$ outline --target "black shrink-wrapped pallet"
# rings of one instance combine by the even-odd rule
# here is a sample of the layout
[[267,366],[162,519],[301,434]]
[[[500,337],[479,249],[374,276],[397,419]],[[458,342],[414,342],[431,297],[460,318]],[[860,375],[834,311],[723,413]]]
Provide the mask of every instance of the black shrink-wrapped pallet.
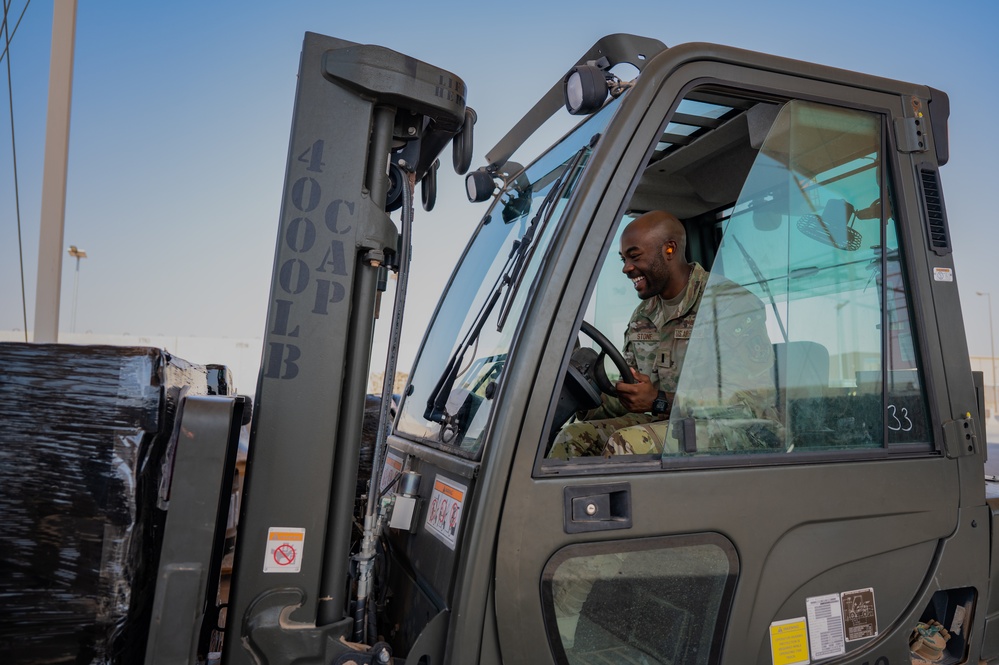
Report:
[[35,665],[65,663],[133,664],[142,662],[166,512],[175,413],[181,396],[227,392],[227,372],[193,365],[153,348],[0,343],[0,660],[7,665]]

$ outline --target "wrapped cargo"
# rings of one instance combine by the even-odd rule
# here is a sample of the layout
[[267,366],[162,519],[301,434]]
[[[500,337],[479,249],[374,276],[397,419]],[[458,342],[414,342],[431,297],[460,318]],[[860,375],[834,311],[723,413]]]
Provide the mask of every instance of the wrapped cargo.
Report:
[[0,348],[0,514],[4,527],[0,532],[0,650],[5,664],[94,663],[141,663],[154,589],[158,558],[169,495],[169,470],[175,438],[174,418],[181,396],[226,393],[231,382],[225,369],[193,365],[154,348],[1,343]]

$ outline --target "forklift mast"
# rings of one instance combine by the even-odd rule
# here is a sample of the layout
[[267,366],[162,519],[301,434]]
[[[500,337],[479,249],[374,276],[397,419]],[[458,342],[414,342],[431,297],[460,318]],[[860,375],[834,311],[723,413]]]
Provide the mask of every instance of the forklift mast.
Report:
[[[258,384],[228,615],[232,637],[225,652],[225,663],[327,662],[339,638],[351,635],[347,596],[349,552],[362,416],[379,283],[387,267],[397,268],[399,233],[385,209],[398,206],[407,178],[434,180],[438,153],[456,136],[456,168],[467,168],[471,147],[463,80],[448,72],[382,47],[361,45],[308,32],[302,51],[267,319],[262,366]],[[308,653],[315,659],[297,660]]]

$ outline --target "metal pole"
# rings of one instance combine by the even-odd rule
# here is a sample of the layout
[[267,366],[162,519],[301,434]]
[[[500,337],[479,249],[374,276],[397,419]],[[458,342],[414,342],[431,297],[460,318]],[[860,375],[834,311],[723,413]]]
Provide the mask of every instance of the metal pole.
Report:
[[75,328],[77,308],[80,261],[81,258],[87,258],[87,254],[85,250],[79,250],[76,245],[71,245],[67,253],[72,257],[75,257],[76,261],[74,284],[73,304],[72,315],[71,332],[75,333]]
[[56,342],[58,337],[63,238],[65,209],[73,60],[75,37],[76,0],[54,0],[45,150],[44,158],[39,247],[34,329],[34,342]]
[[989,323],[992,366],[993,399],[992,412],[994,416],[999,405],[999,389],[996,371],[996,358],[994,341],[993,322],[991,302],[991,292],[975,292],[980,296],[986,296],[988,300]]

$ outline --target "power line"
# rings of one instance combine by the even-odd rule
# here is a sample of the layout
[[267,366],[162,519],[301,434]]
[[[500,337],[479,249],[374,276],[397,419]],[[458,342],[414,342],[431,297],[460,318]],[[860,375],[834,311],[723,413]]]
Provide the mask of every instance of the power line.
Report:
[[[19,190],[17,170],[17,162],[12,84],[11,65],[11,59],[9,55],[9,48],[12,35],[9,32],[9,24],[8,19],[10,4],[8,0],[4,0],[4,6],[3,29],[5,41],[4,56],[6,56],[11,136],[11,143],[13,159],[13,168],[15,203],[18,239],[22,302],[23,327],[26,343],[28,339],[28,331],[27,322],[22,233],[19,203]],[[27,7],[27,3],[21,15],[22,19]]]
[[[2,53],[0,53],[0,62],[7,56],[10,42],[14,37],[27,9],[30,4],[30,0],[28,0],[23,8],[18,20],[10,34],[9,38],[6,41],[5,47]],[[7,13],[6,2],[5,2],[4,25],[5,32],[6,31],[7,21]]]

